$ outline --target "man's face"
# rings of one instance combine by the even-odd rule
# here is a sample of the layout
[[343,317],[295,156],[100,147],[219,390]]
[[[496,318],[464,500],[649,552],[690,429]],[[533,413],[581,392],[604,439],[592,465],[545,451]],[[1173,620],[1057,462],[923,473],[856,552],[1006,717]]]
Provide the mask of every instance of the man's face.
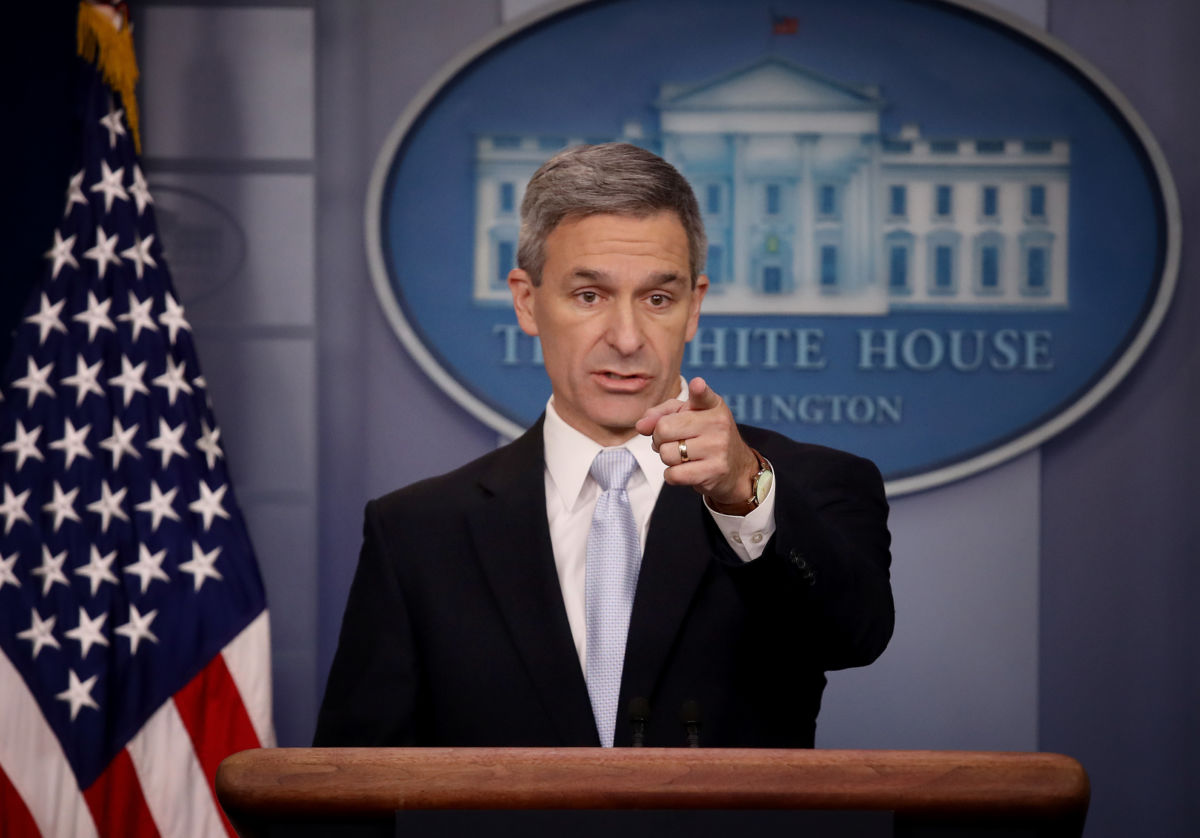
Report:
[[558,414],[570,425],[604,446],[622,443],[636,434],[635,424],[648,408],[679,395],[680,367],[685,344],[696,332],[701,302],[708,287],[708,279],[701,275],[692,289],[687,235],[674,212],[662,212],[643,218],[604,214],[564,220],[546,239],[542,283],[535,287],[526,271],[516,269],[508,275],[518,321],[527,334],[539,336]]

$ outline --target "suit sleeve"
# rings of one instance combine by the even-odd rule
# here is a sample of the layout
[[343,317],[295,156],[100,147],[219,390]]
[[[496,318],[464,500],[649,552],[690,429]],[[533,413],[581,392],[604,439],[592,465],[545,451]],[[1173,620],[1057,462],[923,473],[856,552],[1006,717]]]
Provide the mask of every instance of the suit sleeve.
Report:
[[366,507],[363,544],[356,573],[350,590],[338,644],[317,722],[314,745],[319,747],[378,746],[401,746],[415,744],[419,676],[408,609],[395,564],[388,558],[396,555],[386,541],[385,528],[380,525],[380,501],[371,501]]
[[887,527],[888,507],[879,470],[870,461],[831,449],[799,445],[773,433],[744,429],[748,440],[772,462],[775,470],[775,532],[761,558],[745,564],[728,547],[719,531],[710,539],[721,563],[727,564],[744,596],[753,598],[756,609],[765,609],[777,631],[798,643],[805,657],[826,670],[866,665],[880,656],[891,638],[894,624],[894,606],[890,582],[890,534]]

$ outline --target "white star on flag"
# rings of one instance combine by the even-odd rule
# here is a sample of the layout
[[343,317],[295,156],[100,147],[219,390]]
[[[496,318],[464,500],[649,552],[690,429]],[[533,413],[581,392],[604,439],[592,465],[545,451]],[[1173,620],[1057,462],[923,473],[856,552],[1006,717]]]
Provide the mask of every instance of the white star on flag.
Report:
[[123,110],[110,104],[110,109],[108,113],[98,121],[108,131],[110,148],[115,148],[118,136],[125,136],[126,132],[122,120]]
[[85,174],[82,169],[70,178],[67,194],[66,204],[63,215],[66,219],[70,214],[73,205],[80,204],[87,208],[88,202],[82,190],[82,184]]
[[33,643],[32,656],[35,660],[43,647],[48,646],[57,649],[61,648],[59,641],[53,636],[53,630],[58,616],[53,614],[44,620],[36,609],[31,609],[31,628],[22,631],[17,634],[18,639],[27,640]]
[[11,584],[16,588],[20,588],[21,584],[19,579],[14,572],[14,567],[20,554],[14,552],[11,556],[5,557],[0,554],[0,591],[4,588],[5,584]]
[[122,256],[134,263],[136,275],[140,281],[143,277],[145,266],[157,267],[157,264],[149,252],[154,240],[153,233],[144,239],[135,233],[135,243],[121,252]]
[[65,458],[65,468],[69,469],[77,455],[91,460],[92,455],[85,441],[92,425],[88,424],[76,430],[69,417],[65,419],[63,436],[58,440],[48,443],[51,449],[63,451]]
[[216,460],[223,457],[223,452],[219,444],[220,428],[209,428],[206,420],[202,419],[201,423],[202,433],[195,443],[196,448],[205,454],[207,465],[210,472],[215,466]]
[[60,319],[59,314],[66,302],[65,298],[52,305],[44,291],[41,295],[41,303],[39,311],[35,314],[26,317],[24,321],[37,325],[39,329],[39,346],[43,344],[51,330],[67,334],[67,329]]
[[160,417],[159,422],[159,435],[146,443],[147,447],[160,452],[162,469],[166,469],[172,456],[178,456],[185,460],[188,455],[181,441],[186,428],[186,423],[182,422],[175,428],[171,428],[166,420]]
[[153,379],[152,383],[167,390],[168,396],[168,404],[173,406],[178,393],[182,391],[190,395],[193,391],[191,387],[187,382],[184,369],[187,362],[181,361],[177,365],[172,357],[168,356],[166,360],[168,370]]
[[107,160],[101,160],[102,171],[101,179],[89,188],[91,192],[101,192],[104,196],[105,210],[106,214],[111,211],[113,199],[128,200],[128,196],[122,183],[124,168],[120,167],[115,170],[110,169]]
[[109,642],[102,629],[103,624],[107,617],[107,612],[101,613],[97,618],[91,618],[84,607],[79,606],[79,623],[77,627],[65,632],[63,636],[81,643],[81,659],[85,659],[93,645],[110,646]]
[[27,490],[19,494],[14,494],[9,485],[4,484],[4,501],[0,505],[0,515],[5,516],[5,535],[9,534],[14,523],[21,521],[32,523],[24,508],[26,502],[32,490]]
[[80,406],[89,393],[104,396],[104,391],[97,381],[100,370],[103,364],[103,359],[89,366],[82,354],[77,354],[77,362],[76,373],[70,376],[66,376],[61,379],[62,384],[76,388],[76,406]]
[[159,322],[168,328],[169,343],[175,344],[177,332],[181,329],[191,331],[191,327],[185,317],[183,308],[169,292],[165,297],[165,311],[159,315]]
[[130,603],[129,622],[115,628],[116,633],[129,638],[131,645],[131,654],[137,654],[139,642],[144,639],[158,644],[158,637],[148,628],[157,615],[157,608],[142,616],[134,604]]
[[123,392],[123,405],[128,407],[134,392],[149,395],[149,390],[143,380],[147,362],[143,361],[136,366],[132,365],[127,356],[123,355],[121,359],[122,371],[120,375],[110,378],[108,383],[122,388]]
[[56,279],[63,266],[67,264],[78,270],[79,265],[72,252],[77,237],[74,233],[65,240],[57,228],[54,232],[54,244],[51,249],[44,254],[46,258],[53,261],[51,278]]
[[199,591],[207,577],[219,581],[223,579],[222,575],[215,569],[214,564],[221,550],[220,546],[208,552],[204,552],[198,544],[193,541],[192,550],[193,557],[190,561],[179,564],[179,569],[193,575],[194,590]]
[[231,515],[223,509],[222,500],[228,488],[227,484],[223,485],[218,489],[214,491],[202,480],[198,485],[202,497],[188,505],[189,509],[202,517],[204,530],[207,532],[210,528],[214,517],[229,519]]
[[119,235],[115,233],[110,237],[106,237],[103,228],[98,225],[95,245],[84,252],[83,256],[96,262],[98,275],[102,280],[105,276],[108,264],[120,265],[122,259],[115,252]]
[[28,432],[25,428],[22,421],[18,419],[16,425],[14,438],[0,446],[1,451],[14,453],[17,459],[16,471],[20,471],[27,459],[33,458],[44,462],[44,458],[36,443],[42,430],[41,426],[36,427]]
[[64,520],[81,521],[74,507],[74,501],[80,490],[78,486],[65,493],[56,479],[53,483],[53,499],[41,508],[45,511],[50,512],[54,515],[53,532],[57,533]]
[[96,332],[101,328],[115,332],[115,325],[107,313],[112,303],[112,299],[105,299],[102,303],[98,300],[93,292],[89,290],[87,310],[73,316],[73,320],[85,323],[88,327],[88,342],[94,341]]
[[99,711],[99,706],[91,696],[91,691],[98,679],[98,675],[93,675],[84,681],[80,681],[74,670],[69,670],[69,686],[66,690],[57,694],[55,698],[68,702],[70,706],[70,715],[71,721],[75,720],[80,709],[85,706]]
[[63,567],[67,554],[66,550],[56,554],[52,554],[47,546],[43,544],[42,549],[43,558],[41,567],[32,569],[31,574],[43,576],[42,595],[46,595],[55,583],[59,583],[69,587],[69,581],[63,572]]
[[24,377],[14,380],[12,386],[26,390],[27,394],[27,407],[31,407],[39,393],[45,393],[53,399],[54,395],[53,388],[47,383],[53,367],[53,362],[48,363],[45,367],[39,368],[31,356],[27,360],[27,373]]
[[76,574],[88,578],[90,585],[90,594],[95,596],[102,582],[109,582],[113,584],[119,584],[117,577],[113,574],[111,569],[118,552],[114,550],[102,556],[94,543],[90,548],[90,558],[89,562],[75,569]]
[[164,494],[156,481],[150,481],[150,496],[148,500],[135,505],[135,510],[149,513],[152,519],[151,532],[156,532],[164,517],[177,521],[182,520],[173,507],[173,501],[180,487],[174,486]]
[[101,532],[105,533],[112,518],[116,517],[128,523],[129,519],[121,505],[128,490],[123,486],[114,493],[110,490],[107,480],[101,480],[101,498],[87,505],[86,509],[101,516]]
[[113,458],[113,470],[118,469],[123,454],[127,454],[138,460],[141,455],[132,441],[139,427],[136,423],[128,428],[124,428],[119,417],[113,416],[113,434],[101,441],[100,446],[110,451]]
[[158,327],[153,318],[151,311],[154,300],[152,296],[143,301],[139,302],[135,292],[129,291],[129,309],[127,313],[118,316],[118,321],[131,323],[133,342],[137,341],[142,329],[153,331],[158,331]]
[[145,594],[151,581],[156,579],[169,583],[169,577],[161,566],[166,554],[165,548],[152,554],[143,542],[139,547],[139,558],[137,562],[130,564],[124,568],[125,572],[138,576],[141,581],[140,593]]
[[128,188],[129,193],[133,196],[136,203],[138,216],[141,217],[146,206],[155,203],[148,189],[148,185],[140,168],[136,163],[133,168],[133,183]]

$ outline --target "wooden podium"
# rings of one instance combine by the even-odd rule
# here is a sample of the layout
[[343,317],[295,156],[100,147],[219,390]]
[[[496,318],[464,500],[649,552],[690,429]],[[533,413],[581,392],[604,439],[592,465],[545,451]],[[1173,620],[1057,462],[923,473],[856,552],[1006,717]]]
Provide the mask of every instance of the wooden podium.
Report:
[[374,824],[378,834],[395,835],[397,820],[409,811],[504,811],[721,810],[725,812],[801,811],[894,812],[894,836],[989,835],[1080,836],[1089,800],[1089,781],[1081,765],[1071,757],[1040,753],[924,751],[716,749],[564,749],[406,748],[316,749],[253,749],[230,756],[221,764],[216,777],[217,798],[242,837],[289,834],[289,828],[304,829],[303,835],[338,834],[334,824]]

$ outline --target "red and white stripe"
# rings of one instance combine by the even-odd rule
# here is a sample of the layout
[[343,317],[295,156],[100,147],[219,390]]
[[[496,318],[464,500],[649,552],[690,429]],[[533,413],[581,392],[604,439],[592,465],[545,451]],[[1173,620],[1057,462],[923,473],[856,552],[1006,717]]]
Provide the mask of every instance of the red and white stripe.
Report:
[[9,659],[0,653],[0,810],[0,838],[123,836],[235,836],[217,803],[214,788],[216,768],[224,757],[242,749],[274,746],[271,708],[268,614],[264,611],[196,676],[156,712],[88,790],[79,789],[56,737]]

